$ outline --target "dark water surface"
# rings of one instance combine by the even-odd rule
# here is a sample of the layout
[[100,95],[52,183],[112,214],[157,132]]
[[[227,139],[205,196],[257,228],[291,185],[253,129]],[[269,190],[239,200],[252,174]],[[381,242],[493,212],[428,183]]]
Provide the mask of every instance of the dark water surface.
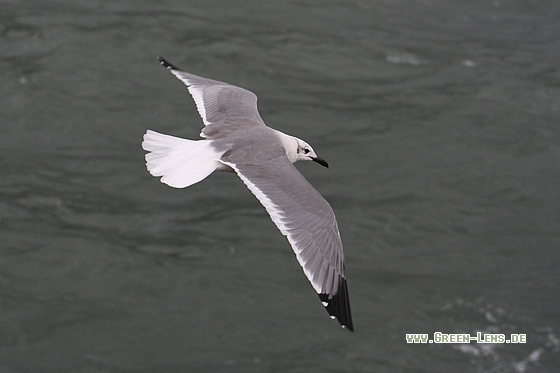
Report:
[[[556,0],[435,1],[92,1],[0,1],[0,372],[557,372],[560,365],[560,6]],[[334,207],[342,234],[356,333],[349,333],[330,320],[301,270],[289,246],[255,198],[233,174],[218,173],[187,189],[171,189],[147,174],[140,142],[146,129],[197,139],[202,123],[184,86],[156,63],[156,56],[160,54],[187,71],[246,87],[258,94],[261,114],[268,125],[306,140],[332,167],[328,170],[308,162],[297,167]],[[405,333],[526,333],[526,344],[406,344]]]

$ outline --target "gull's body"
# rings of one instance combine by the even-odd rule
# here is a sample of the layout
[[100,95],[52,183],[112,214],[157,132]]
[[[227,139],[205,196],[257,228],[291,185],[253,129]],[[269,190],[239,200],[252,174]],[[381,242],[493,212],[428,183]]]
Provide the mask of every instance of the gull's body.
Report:
[[302,160],[311,160],[328,167],[327,163],[315,154],[312,148],[304,141],[266,126],[258,113],[256,96],[251,92],[242,88],[190,74],[180,70],[160,57],[161,64],[187,85],[205,125],[201,133],[204,140],[193,141],[149,131],[144,135],[143,148],[149,152],[146,157],[148,171],[154,176],[162,176],[161,182],[177,188],[187,187],[202,180],[216,170],[234,171],[263,205],[280,231],[287,237],[305,273],[332,318],[337,318],[341,325],[353,331],[353,327],[347,288],[342,243],[334,214],[329,204],[307,181],[291,163]]

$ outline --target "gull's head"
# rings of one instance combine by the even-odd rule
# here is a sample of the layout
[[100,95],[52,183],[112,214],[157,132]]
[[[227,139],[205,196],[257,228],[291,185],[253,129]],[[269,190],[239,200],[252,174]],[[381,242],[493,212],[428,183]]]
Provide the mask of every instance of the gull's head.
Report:
[[317,155],[311,146],[301,139],[295,138],[296,142],[297,142],[297,146],[295,154],[295,161],[293,162],[300,161],[312,161],[316,162],[325,167],[329,167],[328,163],[323,159]]

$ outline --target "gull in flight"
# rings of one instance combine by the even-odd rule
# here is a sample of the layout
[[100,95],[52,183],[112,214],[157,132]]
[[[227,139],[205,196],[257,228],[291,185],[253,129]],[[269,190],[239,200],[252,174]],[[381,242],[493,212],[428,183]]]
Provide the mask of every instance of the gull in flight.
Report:
[[161,64],[186,85],[193,98],[205,126],[200,135],[205,139],[194,141],[175,137],[148,130],[144,136],[142,146],[148,152],[145,156],[148,170],[153,176],[161,177],[161,182],[175,188],[184,188],[201,181],[216,170],[235,172],[262,204],[281,233],[287,237],[305,274],[318,294],[330,317],[338,320],[343,327],[353,331],[353,326],[345,270],[343,248],[335,216],[331,207],[292,164],[298,161],[313,161],[328,168],[327,162],[318,156],[309,144],[302,140],[266,126],[258,112],[256,95],[248,90],[229,84],[201,77],[182,71],[162,58],[157,57]]

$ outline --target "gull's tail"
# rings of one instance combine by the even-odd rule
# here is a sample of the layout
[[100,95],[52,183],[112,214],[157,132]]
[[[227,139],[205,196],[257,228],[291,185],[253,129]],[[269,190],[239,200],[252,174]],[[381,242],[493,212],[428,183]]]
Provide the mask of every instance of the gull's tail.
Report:
[[204,179],[208,176],[221,165],[218,161],[220,155],[213,148],[208,140],[200,140],[196,141],[184,139],[162,134],[148,130],[144,136],[142,145],[143,149],[149,152],[145,157],[148,171],[154,176],[162,176],[160,181],[172,187],[179,188],[187,187]]

